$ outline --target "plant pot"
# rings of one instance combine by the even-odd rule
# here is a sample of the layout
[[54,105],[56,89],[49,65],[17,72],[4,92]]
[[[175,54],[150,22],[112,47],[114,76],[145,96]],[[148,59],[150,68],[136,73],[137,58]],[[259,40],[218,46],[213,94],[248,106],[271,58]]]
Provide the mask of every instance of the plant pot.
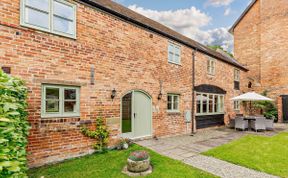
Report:
[[127,169],[131,172],[140,173],[138,172],[143,172],[148,170],[150,165],[150,158],[147,159],[142,161],[134,161],[128,158],[127,163]]

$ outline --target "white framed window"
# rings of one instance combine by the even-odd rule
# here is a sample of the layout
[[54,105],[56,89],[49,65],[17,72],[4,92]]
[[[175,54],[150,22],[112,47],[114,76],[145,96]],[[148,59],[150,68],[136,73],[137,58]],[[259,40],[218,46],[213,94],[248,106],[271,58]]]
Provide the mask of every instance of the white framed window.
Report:
[[224,95],[219,94],[203,93],[196,93],[196,115],[209,115],[224,114]]
[[168,94],[167,99],[167,108],[168,112],[179,112],[179,107],[180,95],[178,94]]
[[216,68],[215,70],[216,63],[216,60],[210,57],[208,57],[207,66],[207,71],[209,75],[215,75]]
[[240,80],[240,70],[235,68],[234,71],[234,81],[235,81],[239,82]]
[[238,101],[234,101],[234,109],[235,111],[239,111],[240,109],[240,103],[242,102]]
[[181,64],[181,48],[180,46],[175,44],[171,42],[169,42],[168,49],[168,62],[176,64]]
[[60,35],[76,39],[76,5],[68,2],[64,0],[21,0],[21,25],[24,26]]
[[55,85],[42,85],[41,110],[41,117],[45,118],[48,117],[79,117],[80,115],[80,95],[79,97],[80,92],[80,88],[78,87],[65,86]]

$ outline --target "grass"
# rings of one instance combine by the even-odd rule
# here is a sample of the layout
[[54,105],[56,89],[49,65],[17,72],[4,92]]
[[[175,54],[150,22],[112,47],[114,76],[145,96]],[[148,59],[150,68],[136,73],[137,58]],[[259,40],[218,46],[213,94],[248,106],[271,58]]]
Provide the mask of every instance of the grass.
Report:
[[41,176],[45,176],[45,178],[85,178],[109,178],[113,177],[118,178],[124,178],[129,177],[121,173],[122,170],[126,163],[127,158],[132,151],[139,150],[147,150],[151,157],[151,163],[153,167],[153,173],[146,177],[149,178],[190,178],[194,177],[201,178],[201,177],[205,178],[214,177],[214,176],[187,165],[179,161],[168,158],[169,157],[162,156],[150,150],[148,150],[137,145],[132,145],[128,150],[120,151],[110,151],[104,154],[95,154],[76,159],[66,161],[55,165],[47,166],[35,169],[30,169],[28,172],[29,177],[34,178],[40,178]]
[[239,139],[230,143],[226,144],[203,153],[204,155],[211,156],[236,164],[246,167],[278,176],[288,178],[288,133],[282,133],[272,137],[258,136],[252,135],[246,136]]

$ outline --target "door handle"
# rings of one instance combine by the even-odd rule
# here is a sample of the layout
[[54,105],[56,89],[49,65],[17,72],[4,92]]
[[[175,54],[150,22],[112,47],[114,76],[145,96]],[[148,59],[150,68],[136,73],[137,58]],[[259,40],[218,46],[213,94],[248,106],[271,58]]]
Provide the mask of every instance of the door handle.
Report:
[[136,113],[134,113],[134,119],[136,119]]

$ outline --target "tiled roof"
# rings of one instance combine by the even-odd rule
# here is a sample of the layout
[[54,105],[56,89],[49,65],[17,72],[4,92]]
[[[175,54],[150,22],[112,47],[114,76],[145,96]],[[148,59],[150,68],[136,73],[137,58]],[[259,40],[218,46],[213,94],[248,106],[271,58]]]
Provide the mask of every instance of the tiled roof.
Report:
[[122,19],[130,22],[136,25],[146,29],[154,32],[190,47],[205,54],[215,58],[232,65],[245,71],[249,70],[243,66],[236,60],[234,58],[228,57],[211,49],[206,46],[199,43],[163,25],[159,23],[129,9],[121,5],[116,3],[111,0],[80,0],[83,2],[109,13]]

